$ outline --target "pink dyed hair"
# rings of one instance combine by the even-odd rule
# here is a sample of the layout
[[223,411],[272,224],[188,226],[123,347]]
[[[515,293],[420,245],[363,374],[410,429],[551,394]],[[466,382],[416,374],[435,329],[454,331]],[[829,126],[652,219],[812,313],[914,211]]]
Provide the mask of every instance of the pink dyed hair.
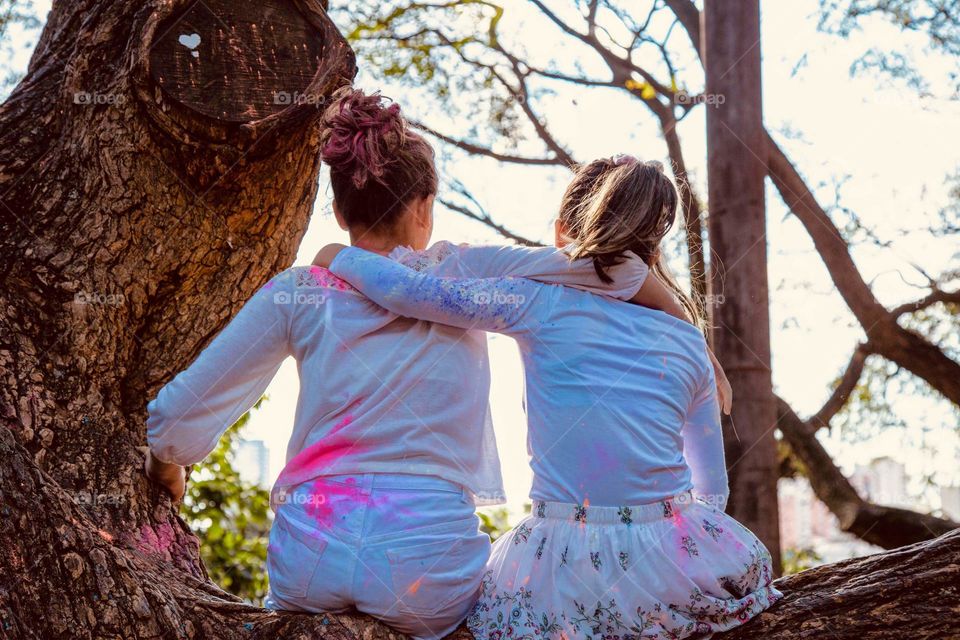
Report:
[[333,102],[324,113],[321,137],[321,159],[331,167],[331,181],[338,208],[349,226],[363,228],[393,225],[404,211],[407,203],[436,193],[438,180],[434,164],[433,149],[425,139],[411,130],[402,115],[399,104],[386,102],[379,92],[368,95],[359,90],[347,87],[335,93]]

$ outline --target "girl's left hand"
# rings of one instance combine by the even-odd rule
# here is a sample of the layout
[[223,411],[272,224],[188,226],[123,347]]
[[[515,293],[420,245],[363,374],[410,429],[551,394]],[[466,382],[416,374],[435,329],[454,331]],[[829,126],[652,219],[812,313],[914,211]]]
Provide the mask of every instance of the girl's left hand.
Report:
[[329,268],[334,259],[340,251],[346,247],[345,245],[337,243],[331,243],[322,248],[315,257],[312,264],[324,268]]
[[728,379],[723,369],[712,350],[708,347],[707,351],[714,368],[718,394],[721,409],[725,415],[730,415],[732,408],[733,391]]
[[186,486],[186,467],[161,461],[154,456],[151,451],[147,451],[145,463],[145,471],[148,478],[164,487],[172,497],[174,502],[180,501],[184,497]]

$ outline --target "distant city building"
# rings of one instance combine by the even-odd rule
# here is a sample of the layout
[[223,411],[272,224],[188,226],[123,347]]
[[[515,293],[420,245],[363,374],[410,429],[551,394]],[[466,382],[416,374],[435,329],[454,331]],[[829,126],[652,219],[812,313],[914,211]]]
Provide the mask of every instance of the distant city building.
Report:
[[[841,530],[838,520],[814,494],[807,479],[800,477],[781,479],[778,484],[781,544],[784,549],[813,549],[821,558],[822,562],[831,562],[878,552],[883,550]],[[925,510],[930,509],[911,500],[907,491],[907,478],[903,464],[888,457],[874,459],[869,465],[858,465],[850,479],[851,483],[865,500],[883,505]],[[951,494],[949,488],[945,488],[946,493],[940,493],[944,511],[954,507],[960,515],[960,487]]]
[[904,465],[887,456],[873,459],[868,465],[858,465],[851,477],[851,482],[857,489],[862,497],[877,504],[906,508],[916,508],[916,504],[911,501],[907,493],[907,478]]
[[235,460],[235,466],[242,480],[263,487],[267,487],[269,483],[269,450],[262,440],[240,440],[237,447],[237,452]]
[[944,515],[952,520],[960,522],[960,487],[956,486],[946,486],[940,488],[941,507]]

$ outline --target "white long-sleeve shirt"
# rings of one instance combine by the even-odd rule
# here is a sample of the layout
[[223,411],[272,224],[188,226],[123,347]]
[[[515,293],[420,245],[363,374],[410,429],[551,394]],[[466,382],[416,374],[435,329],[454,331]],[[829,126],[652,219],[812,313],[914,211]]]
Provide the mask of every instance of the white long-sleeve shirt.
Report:
[[520,278],[449,279],[416,272],[363,250],[349,248],[339,253],[330,270],[389,310],[404,316],[460,327],[508,334],[518,341],[525,369],[525,403],[528,416],[528,450],[534,475],[531,497],[540,500],[611,506],[653,503],[692,489],[694,494],[722,509],[729,495],[714,374],[701,333],[693,326],[664,313],[559,286],[546,285]]
[[[323,268],[295,266],[278,274],[260,289],[185,371],[169,382],[148,405],[148,443],[157,459],[184,465],[199,462],[213,449],[224,431],[257,402],[287,355],[296,358],[300,382],[293,432],[287,448],[287,463],[273,491],[324,475],[373,472],[435,475],[469,488],[477,505],[504,502],[503,487],[488,402],[489,368],[485,333],[399,317],[375,304]],[[616,285],[601,284],[590,261],[571,261],[557,250],[514,247],[466,247],[443,242],[422,253],[400,248],[390,256],[436,275],[461,277],[515,274],[601,291],[626,300],[641,286],[648,268],[637,258],[617,266]]]

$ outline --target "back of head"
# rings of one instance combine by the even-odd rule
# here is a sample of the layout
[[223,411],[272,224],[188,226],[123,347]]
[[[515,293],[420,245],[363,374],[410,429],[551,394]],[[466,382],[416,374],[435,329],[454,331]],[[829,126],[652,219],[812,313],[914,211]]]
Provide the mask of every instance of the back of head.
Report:
[[660,257],[660,244],[675,222],[679,203],[679,194],[671,179],[665,175],[663,165],[655,161],[642,162],[629,155],[595,160],[578,168],[562,199],[559,216],[573,245],[570,252],[571,259],[592,258],[600,279],[610,282],[606,270],[622,261],[627,251],[633,252],[651,267],[651,272],[661,279],[678,297],[692,319],[699,325],[703,325],[703,311],[677,284],[664,261]]
[[321,136],[321,159],[330,166],[332,188],[339,213],[351,229],[389,229],[398,221],[408,203],[418,198],[424,198],[436,194],[438,181],[432,148],[424,138],[412,131],[402,116],[398,104],[385,102],[379,93],[368,95],[357,89],[346,87],[334,94],[332,103],[324,112]]
[[572,251],[573,258],[592,258],[600,271],[619,262],[626,251],[633,251],[650,265],[656,259],[660,243],[675,221],[679,200],[677,191],[671,180],[663,172],[663,166],[658,162],[641,162],[629,156],[622,156],[618,158],[597,160],[580,167],[565,194],[561,205],[560,216],[576,245]]

